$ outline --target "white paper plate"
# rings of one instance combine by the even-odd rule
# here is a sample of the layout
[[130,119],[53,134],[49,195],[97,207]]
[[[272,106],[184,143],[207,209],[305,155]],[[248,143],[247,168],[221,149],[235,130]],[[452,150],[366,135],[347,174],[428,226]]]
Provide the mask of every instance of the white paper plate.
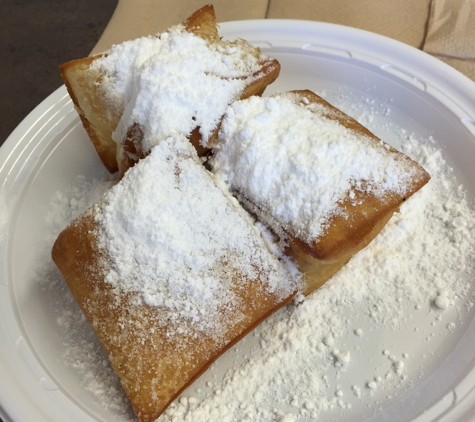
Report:
[[[77,371],[64,363],[65,346],[54,309],[57,299],[41,283],[43,262],[50,246],[47,242],[49,226],[45,216],[57,192],[65,191],[77,181],[77,175],[85,175],[86,179],[103,178],[105,173],[80,123],[63,86],[40,104],[15,130],[0,150],[0,204],[2,208],[0,246],[0,413],[5,422],[107,421],[118,420],[111,411],[101,407],[83,387]],[[282,66],[281,76],[268,92],[307,88],[322,93],[331,101],[344,91],[354,98],[369,98],[380,103],[391,102],[391,122],[421,137],[434,136],[459,179],[473,201],[475,194],[475,84],[445,64],[417,50],[392,40],[366,32],[336,25],[301,21],[272,20],[224,23],[219,30],[226,38],[245,38],[279,60]],[[475,415],[475,321],[468,312],[460,332],[439,350],[437,361],[415,387],[395,401],[388,401],[375,415],[373,409],[342,416],[342,420],[433,421],[466,421]],[[376,120],[371,123],[371,128],[390,142],[397,143],[383,123]],[[227,365],[225,357],[217,365]],[[421,341],[414,337],[405,341]]]

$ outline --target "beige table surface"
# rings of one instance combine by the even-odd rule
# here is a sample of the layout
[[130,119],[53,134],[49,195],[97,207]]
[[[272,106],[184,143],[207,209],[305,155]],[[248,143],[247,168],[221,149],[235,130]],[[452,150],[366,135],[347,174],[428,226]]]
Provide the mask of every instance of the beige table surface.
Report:
[[[217,0],[212,3],[215,8],[218,22],[253,19],[302,19],[334,23],[366,30],[395,39],[432,54],[455,68],[475,81],[475,0],[269,0]],[[113,44],[138,37],[163,31],[187,18],[190,14],[204,5],[203,1],[195,0],[180,1],[174,0],[119,0],[118,5],[105,31],[91,53],[98,53],[107,49]]]

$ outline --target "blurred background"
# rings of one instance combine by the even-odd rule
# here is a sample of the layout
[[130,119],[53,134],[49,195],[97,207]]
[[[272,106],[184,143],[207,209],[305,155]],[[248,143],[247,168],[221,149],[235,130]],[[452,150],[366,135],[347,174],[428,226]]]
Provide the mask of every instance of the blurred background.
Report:
[[0,0],[0,146],[4,142],[17,125],[45,98],[62,85],[57,65],[70,60],[87,56],[100,38],[116,7],[118,0]]

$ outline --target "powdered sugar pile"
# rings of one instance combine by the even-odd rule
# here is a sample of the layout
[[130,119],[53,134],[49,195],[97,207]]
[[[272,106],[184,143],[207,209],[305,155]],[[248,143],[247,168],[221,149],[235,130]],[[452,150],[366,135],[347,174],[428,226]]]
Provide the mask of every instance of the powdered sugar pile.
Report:
[[220,339],[229,325],[221,321],[234,313],[233,321],[240,311],[239,298],[230,286],[241,282],[240,289],[245,289],[247,283],[261,283],[266,292],[275,296],[276,303],[290,296],[298,288],[298,279],[293,277],[283,264],[269,252],[259,234],[231,196],[227,196],[217,187],[210,174],[205,170],[188,140],[183,137],[180,142],[169,138],[155,147],[148,156],[128,171],[122,180],[109,191],[95,210],[95,220],[98,225],[97,234],[100,248],[106,252],[106,281],[126,292],[135,292],[147,304],[166,311],[167,330],[184,332],[189,327]]
[[383,143],[379,144],[365,135],[352,132],[336,121],[327,117],[322,106],[318,104],[296,103],[292,94],[283,94],[268,98],[253,97],[235,103],[228,108],[220,130],[220,141],[212,161],[213,171],[227,181],[231,188],[252,202],[264,215],[268,213],[289,232],[308,242],[313,242],[324,234],[329,218],[340,212],[340,205],[345,198],[355,196],[355,190],[370,192],[381,198],[390,193],[396,193],[402,196],[406,195],[410,186],[422,177],[422,172],[406,160],[394,156]]
[[177,25],[160,35],[141,38],[113,46],[105,57],[95,60],[91,66],[91,70],[98,70],[105,75],[101,79],[100,88],[106,97],[116,109],[125,111],[113,137],[120,144],[124,142],[129,128],[138,123],[144,133],[141,150],[147,152],[162,139],[179,134],[188,136],[195,127],[199,126],[203,144],[207,142],[209,136],[216,127],[227,105],[240,96],[245,87],[255,80],[266,58],[244,41],[226,42],[208,42],[200,37],[186,31],[184,25]]

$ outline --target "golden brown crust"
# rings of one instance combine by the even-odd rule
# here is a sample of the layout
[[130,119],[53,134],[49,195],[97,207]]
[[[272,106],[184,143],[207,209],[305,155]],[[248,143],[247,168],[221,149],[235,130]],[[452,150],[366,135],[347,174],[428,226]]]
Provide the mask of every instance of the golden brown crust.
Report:
[[188,18],[184,21],[182,23],[188,32],[192,33],[210,42],[215,42],[219,41],[219,37],[217,28],[216,23],[216,17],[214,7],[210,4],[204,6],[200,9],[196,11]]
[[115,173],[118,169],[116,159],[116,145],[112,138],[112,133],[118,123],[119,117],[117,112],[113,113],[112,116],[106,117],[104,111],[110,108],[97,86],[101,76],[99,73],[90,71],[90,66],[93,61],[103,56],[99,55],[76,60],[65,63],[59,66],[59,70],[68,92],[81,119],[82,123],[96,150],[102,162],[110,173]]
[[334,275],[358,252],[367,246],[380,232],[391,218],[395,211],[391,209],[389,212],[378,219],[371,225],[366,225],[366,229],[365,234],[361,233],[349,240],[351,247],[347,248],[344,254],[337,255],[332,259],[317,259],[309,252],[305,244],[297,239],[292,239],[290,244],[286,251],[286,255],[290,256],[302,273],[305,284],[303,294],[308,295],[320,287]]
[[194,338],[184,334],[169,336],[167,332],[167,323],[159,309],[143,304],[138,305],[132,294],[123,292],[104,281],[104,273],[101,267],[104,258],[98,248],[95,233],[96,226],[93,213],[82,216],[60,234],[53,247],[52,258],[62,273],[75,298],[100,339],[140,421],[153,422],[177,396],[201,374],[225,351],[271,314],[292,300],[294,293],[284,300],[276,301],[276,297],[265,289],[259,279],[246,283],[246,289],[240,287],[238,273],[233,291],[241,300],[240,315],[228,323],[224,339],[217,339],[203,334]]

